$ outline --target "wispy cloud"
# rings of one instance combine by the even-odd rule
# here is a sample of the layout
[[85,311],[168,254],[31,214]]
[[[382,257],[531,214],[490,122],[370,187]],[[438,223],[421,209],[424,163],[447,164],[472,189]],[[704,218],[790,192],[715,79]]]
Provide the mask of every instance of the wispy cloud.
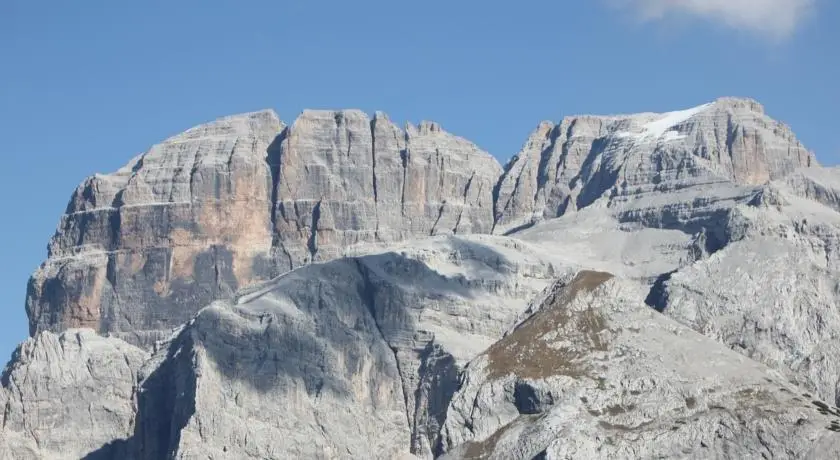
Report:
[[633,10],[643,20],[665,20],[675,15],[686,14],[721,23],[733,28],[759,34],[774,39],[784,39],[790,37],[803,20],[814,7],[816,0],[607,0],[617,5]]

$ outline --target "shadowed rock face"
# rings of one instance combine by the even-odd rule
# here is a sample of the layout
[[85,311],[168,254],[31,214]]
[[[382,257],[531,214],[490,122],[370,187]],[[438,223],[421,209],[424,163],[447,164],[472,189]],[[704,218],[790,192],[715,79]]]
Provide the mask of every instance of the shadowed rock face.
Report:
[[[539,256],[503,237],[434,237],[401,253],[389,252],[308,265],[243,293],[236,301],[219,301],[206,308],[158,350],[140,371],[135,430],[120,443],[135,459],[182,458],[390,458],[411,452],[428,459],[439,444],[438,434],[461,367],[500,335],[525,307],[527,300],[547,284],[552,273]],[[112,459],[112,444],[90,454]]]
[[[188,130],[157,145],[113,174],[90,176],[74,193],[49,247],[49,258],[31,277],[26,296],[31,333],[85,326],[147,346],[215,299],[230,298],[237,290],[308,263],[336,259],[354,246],[439,234],[506,233],[604,201],[618,208],[638,198],[683,193],[688,198],[624,211],[622,220],[697,233],[707,220],[722,218],[714,204],[698,203],[695,197],[708,193],[697,188],[719,183],[758,184],[815,161],[785,126],[768,118],[754,100],[724,99],[682,112],[611,117],[571,117],[557,125],[543,123],[503,172],[495,159],[469,142],[445,132],[433,121],[400,129],[379,111],[371,118],[359,111],[305,111],[288,127],[271,110],[223,118]],[[804,192],[834,199],[821,188],[803,184]],[[686,214],[697,220],[689,227]],[[710,240],[726,238],[712,233]]]

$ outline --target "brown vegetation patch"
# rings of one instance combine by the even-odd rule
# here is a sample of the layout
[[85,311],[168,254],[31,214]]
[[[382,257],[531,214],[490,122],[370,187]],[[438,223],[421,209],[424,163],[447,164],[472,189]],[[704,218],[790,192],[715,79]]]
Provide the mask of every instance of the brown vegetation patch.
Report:
[[645,422],[640,424],[636,426],[632,426],[619,424],[613,424],[602,420],[598,422],[600,426],[605,429],[626,432],[644,428],[654,423],[652,422]]
[[[613,277],[611,274],[591,271],[582,271],[565,287],[554,292],[546,301],[537,313],[525,321],[510,334],[490,347],[487,352],[489,361],[488,368],[488,378],[499,378],[512,373],[520,377],[537,379],[557,375],[576,377],[589,374],[589,369],[580,362],[588,354],[594,351],[606,351],[607,345],[599,334],[607,328],[607,321],[597,309],[590,308],[579,311],[569,310],[568,305],[582,292],[590,292]],[[542,337],[553,332],[565,341],[572,342],[573,346],[554,347]]]
[[464,456],[464,460],[476,460],[489,458],[493,453],[497,444],[510,429],[512,427],[519,422],[529,422],[537,419],[542,415],[521,415],[506,425],[500,428],[488,438],[480,442],[470,442],[466,443],[466,449]]

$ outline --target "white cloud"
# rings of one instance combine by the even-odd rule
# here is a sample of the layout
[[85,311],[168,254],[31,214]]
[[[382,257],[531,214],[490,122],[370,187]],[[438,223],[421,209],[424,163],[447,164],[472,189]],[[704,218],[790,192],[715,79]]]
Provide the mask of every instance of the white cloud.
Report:
[[615,4],[634,9],[644,20],[663,20],[675,14],[687,14],[722,23],[733,28],[744,30],[777,39],[783,39],[790,36],[814,6],[816,0],[612,0]]

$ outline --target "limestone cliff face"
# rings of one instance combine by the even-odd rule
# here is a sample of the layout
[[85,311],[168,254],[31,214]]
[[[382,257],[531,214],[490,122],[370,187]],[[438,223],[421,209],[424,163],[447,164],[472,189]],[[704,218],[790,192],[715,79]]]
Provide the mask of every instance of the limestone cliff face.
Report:
[[488,233],[493,227],[492,189],[502,169],[495,159],[469,142],[446,133],[436,123],[424,122],[417,127],[408,125],[404,131],[397,127],[383,113],[376,113],[373,119],[357,110],[338,111],[305,111],[284,134],[275,157],[276,183],[275,233],[278,265],[292,268],[311,261],[325,261],[339,257],[346,248],[359,243],[402,240],[410,237],[460,233]]
[[31,279],[27,306],[33,334],[0,375],[0,458],[464,458],[826,458],[840,453],[840,350],[836,338],[840,333],[840,177],[837,169],[819,168],[786,127],[767,118],[753,101],[725,99],[686,111],[613,117],[573,117],[558,125],[543,123],[504,171],[488,154],[430,122],[399,128],[379,112],[371,118],[359,111],[306,111],[288,127],[269,111],[224,118],[167,140],[113,174],[92,176],[76,190],[50,246],[50,257]]
[[311,262],[331,260],[356,243],[397,241],[414,236],[491,231],[493,216],[492,188],[502,169],[495,159],[469,142],[444,132],[437,124],[427,122],[401,130],[379,112],[372,120],[361,111],[305,111],[288,129],[271,110],[228,117],[190,129],[155,146],[113,174],[91,176],[76,189],[49,247],[49,258],[31,277],[26,300],[31,332],[86,327],[115,335],[146,346],[217,298],[229,298],[239,289]]
[[[785,126],[768,118],[753,100],[723,99],[680,112],[606,117],[590,116],[565,118],[560,124],[542,123],[504,171],[494,158],[466,140],[450,134],[431,121],[399,128],[379,111],[372,118],[359,110],[306,110],[288,127],[270,110],[223,118],[191,129],[157,145],[115,173],[88,178],[73,195],[49,248],[49,258],[30,279],[27,302],[31,333],[85,326],[146,346],[217,298],[229,298],[239,289],[309,263],[334,260],[354,246],[441,234],[506,233],[604,201],[611,207],[646,196],[658,199],[709,184],[760,184],[816,162]],[[652,224],[691,205],[670,197],[669,210],[655,203],[651,209],[627,210],[625,219]],[[690,203],[699,192],[683,196]]]
[[31,332],[87,326],[101,332],[114,332],[141,343],[158,337],[154,331],[166,330],[189,319],[199,307],[270,274],[266,261],[271,245],[271,174],[265,158],[267,149],[284,126],[273,112],[266,111],[225,118],[194,128],[158,144],[114,174],[91,176],[76,189],[49,247],[49,258],[32,276],[26,298]]
[[723,98],[711,103],[686,110],[661,114],[641,114],[618,116],[589,116],[567,117],[558,125],[544,121],[529,138],[521,152],[509,162],[498,186],[498,198],[495,204],[496,232],[504,233],[586,207],[604,196],[613,202],[644,194],[674,191],[696,185],[725,181],[738,184],[757,185],[783,176],[799,167],[816,165],[813,154],[804,148],[788,127],[768,117],[759,103],[746,99]]

